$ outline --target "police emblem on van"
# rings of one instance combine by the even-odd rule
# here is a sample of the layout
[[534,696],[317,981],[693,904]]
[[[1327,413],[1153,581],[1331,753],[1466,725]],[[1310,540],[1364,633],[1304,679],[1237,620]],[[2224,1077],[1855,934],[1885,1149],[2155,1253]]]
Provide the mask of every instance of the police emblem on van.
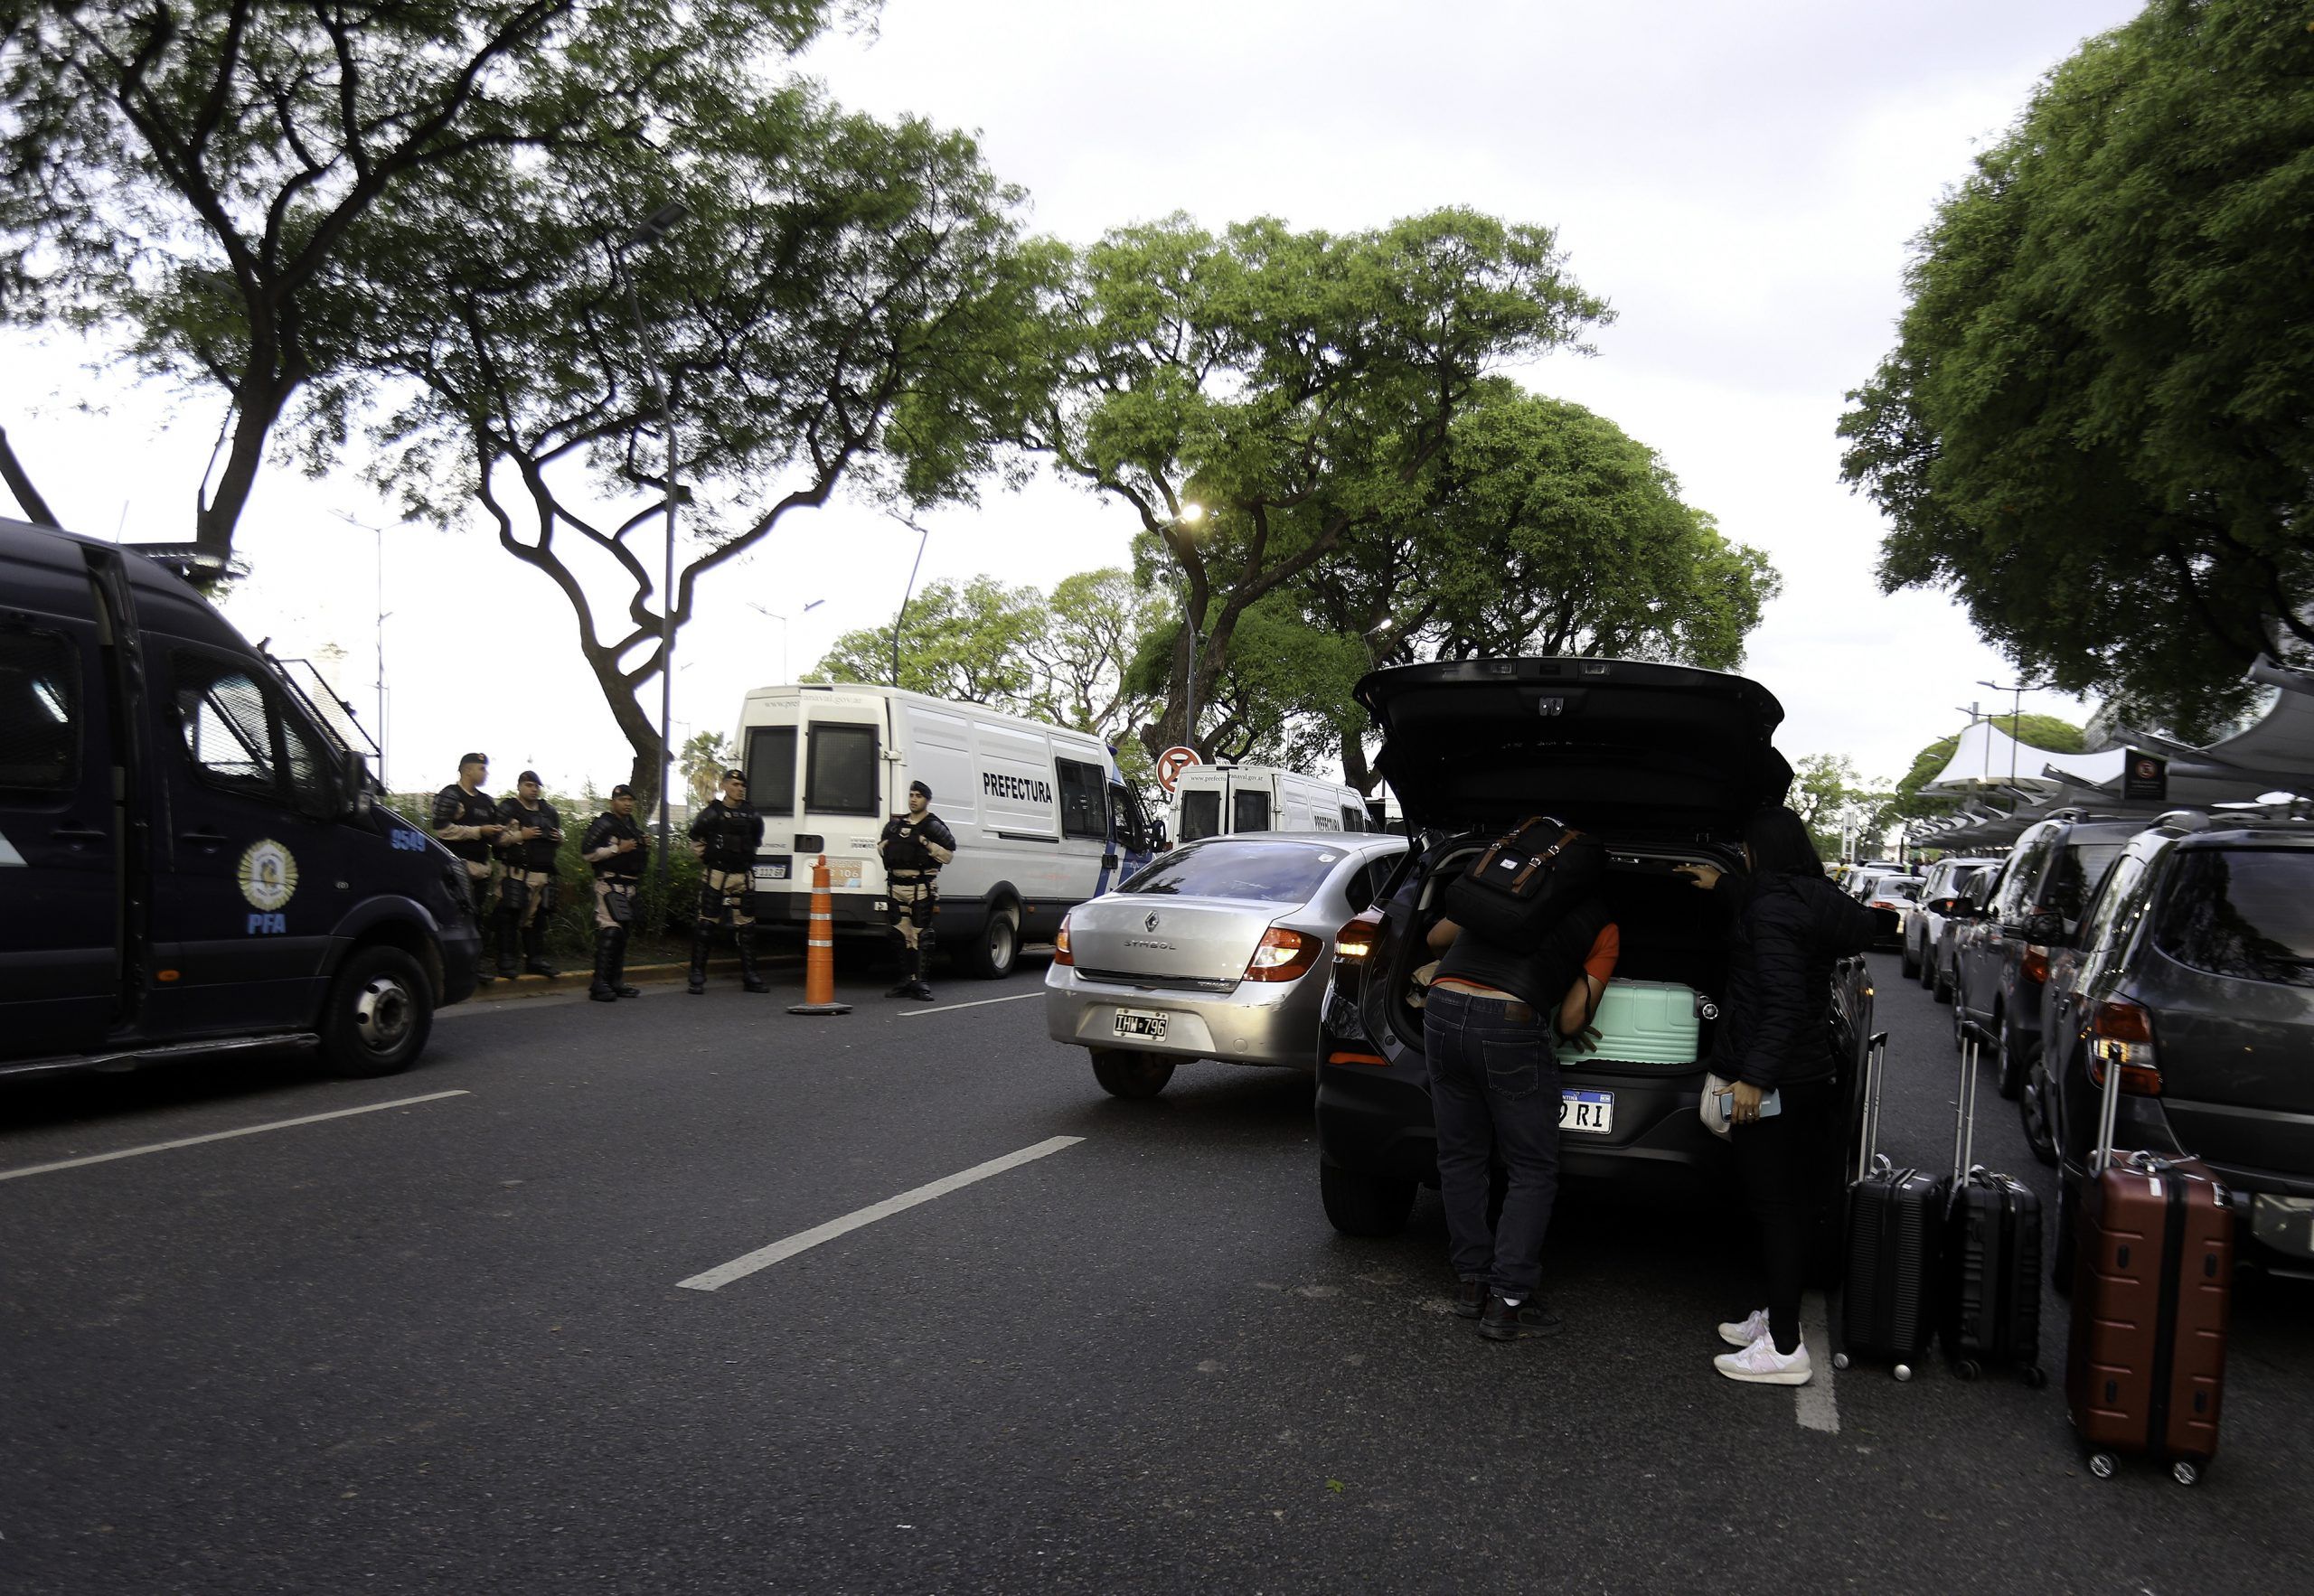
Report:
[[239,861],[237,875],[241,894],[254,908],[268,913],[281,909],[294,895],[297,882],[297,866],[287,847],[268,838],[249,844]]

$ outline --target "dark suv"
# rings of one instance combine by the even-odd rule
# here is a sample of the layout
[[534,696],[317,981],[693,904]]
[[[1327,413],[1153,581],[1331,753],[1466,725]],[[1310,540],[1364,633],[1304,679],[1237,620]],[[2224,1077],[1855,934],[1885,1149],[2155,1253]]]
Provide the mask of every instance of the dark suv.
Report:
[[2144,821],[2087,817],[2077,811],[2062,810],[2026,829],[2014,846],[1988,892],[1981,885],[1971,896],[1982,908],[1963,908],[1968,919],[1956,933],[1953,982],[1956,1040],[1973,1035],[1996,1052],[1998,1089],[2003,1097],[2018,1099],[2039,1047],[2043,988],[2047,977],[2050,949],[2073,938],[2089,897],[2105,870],[2129,840],[2144,828]]
[[[1557,658],[1441,662],[1376,671],[1356,690],[1385,738],[1377,764],[1401,803],[1416,845],[1377,903],[1340,934],[1319,1043],[1316,1106],[1322,1198],[1330,1222],[1346,1235],[1388,1235],[1405,1223],[1418,1186],[1438,1182],[1416,971],[1431,958],[1425,938],[1443,912],[1444,889],[1491,840],[1527,816],[1547,812],[1601,836],[1610,853],[1605,895],[1622,934],[1616,980],[1676,1014],[1678,1040],[1639,1059],[1579,1055],[1563,1064],[1561,1174],[1566,1184],[1719,1200],[1733,1173],[1725,1144],[1703,1129],[1697,1111],[1724,978],[1732,910],[1724,895],[1701,892],[1676,867],[1691,862],[1739,869],[1741,829],[1750,810],[1783,800],[1792,773],[1770,741],[1783,709],[1767,690],[1744,678],[1691,668],[1609,660]],[[1832,1044],[1852,1089],[1870,1026],[1870,981],[1859,957],[1836,972]],[[1842,1187],[1848,1118],[1841,1115],[1821,1152],[1827,1199]]]
[[2242,825],[2179,815],[2133,840],[2120,856],[2053,975],[2047,1025],[2048,1131],[2058,1153],[2062,1196],[2054,1263],[2059,1287],[2070,1283],[2072,1209],[2084,1169],[2106,1066],[2122,1071],[2115,1143],[2124,1148],[2199,1156],[2236,1195],[2237,1209],[2258,1240],[2302,1261],[2314,1257],[2314,825],[2284,822]]

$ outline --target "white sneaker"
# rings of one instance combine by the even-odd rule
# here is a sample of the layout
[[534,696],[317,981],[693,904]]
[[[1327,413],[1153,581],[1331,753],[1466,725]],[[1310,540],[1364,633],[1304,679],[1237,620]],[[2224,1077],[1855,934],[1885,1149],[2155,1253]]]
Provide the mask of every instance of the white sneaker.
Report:
[[1762,1337],[1770,1334],[1770,1310],[1764,1308],[1754,1311],[1741,1321],[1719,1323],[1717,1332],[1727,1345],[1739,1348],[1746,1347]]
[[1812,1378],[1812,1366],[1803,1341],[1790,1355],[1777,1352],[1772,1336],[1764,1334],[1740,1351],[1716,1357],[1714,1365],[1722,1375],[1737,1381],[1789,1385],[1805,1385]]

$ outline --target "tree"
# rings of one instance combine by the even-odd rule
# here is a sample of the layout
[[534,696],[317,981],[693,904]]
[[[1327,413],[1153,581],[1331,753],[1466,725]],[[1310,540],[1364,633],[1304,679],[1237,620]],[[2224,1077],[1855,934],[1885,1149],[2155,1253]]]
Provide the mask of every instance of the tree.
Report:
[[694,733],[682,746],[677,759],[678,770],[690,793],[694,809],[701,807],[716,798],[722,772],[738,765],[738,756],[725,738],[711,730]]
[[2247,699],[2244,669],[2263,651],[2290,660],[2314,652],[2314,441],[2304,405],[2314,379],[2314,41],[2299,9],[2263,0],[2157,0],[2128,25],[2088,42],[2044,82],[2008,136],[1985,153],[1916,244],[1898,343],[1843,419],[1844,474],[1890,517],[1879,572],[1884,587],[1949,585],[1983,634],[2019,664],[2071,691],[2102,690],[2187,737],[2206,736]]
[[1794,763],[1794,782],[1786,801],[1809,829],[1820,852],[1829,859],[1843,857],[1843,837],[1855,837],[1859,848],[1874,848],[1895,819],[1894,791],[1862,785],[1853,761],[1846,756],[1820,753],[1805,756]]
[[1181,217],[1115,230],[1074,257],[1058,311],[1048,322],[1051,402],[1035,412],[1021,441],[1049,455],[1062,474],[1130,505],[1178,579],[1184,627],[1165,677],[1164,711],[1142,735],[1149,746],[1208,740],[1184,723],[1189,697],[1211,704],[1250,609],[1373,529],[1402,521],[1425,502],[1453,420],[1482,379],[1500,364],[1568,345],[1609,311],[1568,278],[1548,229],[1510,225],[1468,210],[1444,210],[1362,233],[1296,232],[1270,218],[1236,224],[1216,236]]
[[[698,582],[842,486],[914,505],[970,498],[996,461],[996,439],[1019,431],[1021,340],[1047,276],[1047,252],[1019,242],[1020,192],[996,183],[969,139],[911,119],[889,126],[830,107],[811,89],[793,87],[748,103],[701,100],[663,152],[639,145],[579,151],[560,164],[477,158],[458,203],[396,205],[378,223],[404,230],[409,270],[388,289],[347,279],[339,287],[371,303],[369,363],[411,379],[420,396],[385,425],[382,477],[401,491],[412,513],[452,523],[478,498],[507,552],[545,576],[572,607],[580,651],[635,752],[633,784],[655,788],[660,741],[645,690],[666,668],[663,631],[690,619]],[[687,539],[671,596],[654,574],[665,477],[653,366],[665,371]],[[619,251],[625,223],[673,194],[692,212],[682,231],[654,249]],[[635,349],[629,305],[650,324],[652,349]]]
[[1143,638],[1165,613],[1162,602],[1136,586],[1130,573],[1117,567],[1068,576],[1055,585],[1048,602],[1046,624],[1026,647],[1042,679],[1037,699],[1043,717],[1115,743],[1125,741],[1156,709],[1155,691],[1135,685],[1132,671]]
[[[1920,788],[1943,772],[1958,746],[1960,737],[1958,733],[1932,743],[1922,749],[1895,786],[1893,813],[1897,819],[1911,820],[1952,812],[1958,808],[1958,799],[1924,794]],[[2084,746],[2083,729],[2056,718],[2035,715],[1986,718],[1990,724],[2027,746],[2058,753],[2079,753]],[[2042,773],[2037,768],[2018,771],[2020,775],[2037,776]],[[2004,770],[1989,774],[2007,775]]]
[[[1289,594],[1275,594],[1244,611],[1237,626],[1237,645],[1211,683],[1213,716],[1200,710],[1201,743],[1217,757],[1309,769],[1323,766],[1348,742],[1357,742],[1370,722],[1367,710],[1351,698],[1351,690],[1371,663],[1360,640],[1312,624],[1299,612]],[[1145,634],[1135,681],[1152,692],[1162,683],[1175,656],[1181,624],[1177,612]]]
[[0,198],[0,318],[106,332],[126,321],[125,361],[225,399],[218,445],[194,508],[194,542],[223,559],[277,425],[301,394],[315,401],[298,431],[317,459],[343,437],[333,389],[359,376],[360,299],[342,286],[390,283],[411,261],[367,222],[393,201],[442,208],[488,226],[462,189],[476,156],[521,161],[592,145],[628,143],[765,59],[797,50],[824,26],[824,0],[155,0],[118,6],[28,0],[0,35],[0,102],[8,106]]
[[885,683],[938,699],[983,704],[1011,714],[1035,714],[1040,681],[1030,650],[1047,632],[1049,621],[1042,596],[1034,587],[1012,587],[983,576],[962,587],[944,580],[927,584],[911,600],[899,642],[898,680],[893,679],[893,635],[890,628],[857,630],[842,635],[805,681]]

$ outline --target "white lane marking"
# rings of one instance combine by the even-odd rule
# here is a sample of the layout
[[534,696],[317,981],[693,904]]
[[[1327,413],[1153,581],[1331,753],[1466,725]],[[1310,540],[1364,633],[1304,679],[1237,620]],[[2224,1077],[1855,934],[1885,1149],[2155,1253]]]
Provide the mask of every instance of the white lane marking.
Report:
[[1085,1139],[1074,1136],[1058,1136],[896,1196],[784,1239],[676,1283],[679,1288],[710,1291],[851,1231],[1060,1150]]
[[118,1150],[0,1171],[0,1180],[8,1180],[215,1141],[469,1094],[465,1089],[457,1089],[235,1129]]
[[1809,1384],[1794,1388],[1796,1419],[1801,1428],[1838,1434],[1839,1423],[1836,1400],[1827,1303],[1823,1292],[1811,1290],[1804,1294],[1801,1308],[1802,1339],[1811,1347],[1812,1377]]
[[941,1006],[929,1009],[902,1010],[899,1018],[910,1018],[1025,1000],[1044,995],[1041,986],[1036,990],[1002,997]]

